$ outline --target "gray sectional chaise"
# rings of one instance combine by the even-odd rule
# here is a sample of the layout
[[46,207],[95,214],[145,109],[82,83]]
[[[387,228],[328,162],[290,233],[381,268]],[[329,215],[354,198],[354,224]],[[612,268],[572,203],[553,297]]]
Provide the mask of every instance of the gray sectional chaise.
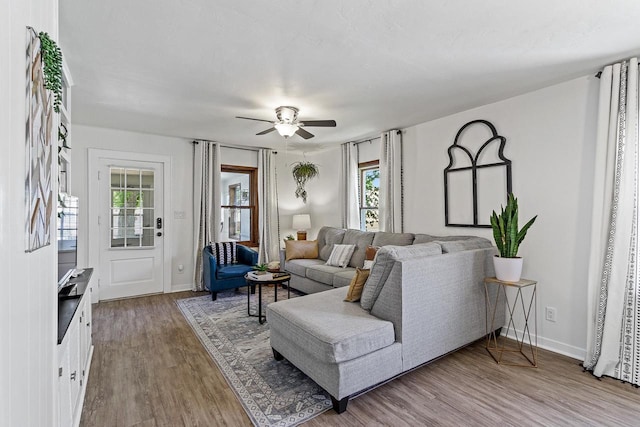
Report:
[[[372,233],[323,227],[318,236],[321,260],[287,260],[285,268],[292,273],[291,287],[314,294],[270,304],[267,308],[271,345],[276,359],[286,358],[327,391],[331,396],[336,413],[346,410],[349,398],[378,384],[484,337],[486,333],[486,318],[483,278],[494,275],[492,257],[497,251],[487,239],[475,237],[446,238],[423,235],[384,233]],[[363,290],[361,302],[352,303],[343,301],[356,266],[362,267],[365,246],[377,243],[382,246]],[[351,260],[350,270],[325,266],[323,259],[329,255],[333,244],[353,242],[358,246]],[[504,319],[504,303],[496,314],[496,319]],[[495,288],[489,297],[495,298]]]

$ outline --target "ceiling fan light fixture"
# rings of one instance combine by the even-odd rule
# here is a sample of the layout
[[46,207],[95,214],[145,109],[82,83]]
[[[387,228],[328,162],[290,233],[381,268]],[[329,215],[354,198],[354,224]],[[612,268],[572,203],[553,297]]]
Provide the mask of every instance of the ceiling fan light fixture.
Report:
[[286,138],[293,136],[297,130],[298,130],[299,126],[294,124],[288,123],[276,123],[274,126],[280,135]]

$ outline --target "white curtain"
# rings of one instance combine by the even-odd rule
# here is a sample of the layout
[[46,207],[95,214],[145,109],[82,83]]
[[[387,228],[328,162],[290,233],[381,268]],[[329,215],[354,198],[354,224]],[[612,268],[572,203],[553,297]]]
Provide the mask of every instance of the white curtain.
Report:
[[279,260],[279,246],[280,238],[277,184],[276,164],[275,153],[269,149],[261,149],[258,153],[258,188],[259,230],[259,263],[267,263],[275,260]]
[[640,287],[638,281],[638,242],[637,238],[638,220],[638,61],[636,57],[628,61],[605,67],[601,75],[594,188],[591,245],[588,287],[588,319],[587,354],[583,365],[599,377],[605,374],[640,386]]
[[350,143],[346,143],[341,145],[341,158],[342,162],[341,179],[341,219],[343,228],[360,229],[359,197],[358,178],[359,171],[358,162],[358,148],[356,144]]
[[194,199],[193,209],[194,215],[194,244],[193,251],[195,255],[194,264],[194,291],[204,290],[202,278],[203,271],[202,260],[202,249],[211,242],[218,241],[220,237],[221,211],[221,196],[219,187],[221,174],[220,159],[220,145],[207,141],[194,141],[193,175]]
[[397,130],[392,130],[381,134],[380,173],[379,222],[380,231],[393,232],[403,232],[403,206],[402,139],[401,132]]

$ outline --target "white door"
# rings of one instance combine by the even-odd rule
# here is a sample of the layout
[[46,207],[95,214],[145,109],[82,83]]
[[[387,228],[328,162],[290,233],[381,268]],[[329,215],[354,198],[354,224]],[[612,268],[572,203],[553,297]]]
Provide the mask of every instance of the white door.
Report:
[[164,292],[163,256],[164,247],[163,186],[164,180],[163,163],[157,162],[115,160],[107,158],[100,158],[98,163],[99,209],[98,226],[99,230],[100,300],[112,299]]

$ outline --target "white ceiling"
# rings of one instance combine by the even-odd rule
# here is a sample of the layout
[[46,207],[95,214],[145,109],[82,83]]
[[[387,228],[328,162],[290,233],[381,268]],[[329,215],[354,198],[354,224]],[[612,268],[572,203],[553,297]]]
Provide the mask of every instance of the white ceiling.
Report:
[[347,0],[223,0],[107,0],[60,0],[60,42],[75,83],[72,93],[74,123],[180,137],[208,139],[234,144],[280,148],[284,140],[276,133],[255,137],[270,124],[234,119],[238,115],[272,120],[278,105],[298,106],[301,120],[336,119],[337,128],[306,128],[317,136],[305,142],[296,135],[289,140],[289,148],[311,150],[329,144],[370,137],[390,128],[402,128],[591,73],[608,63],[640,53],[640,1],[544,0],[529,1],[505,0],[409,0],[401,1]]

